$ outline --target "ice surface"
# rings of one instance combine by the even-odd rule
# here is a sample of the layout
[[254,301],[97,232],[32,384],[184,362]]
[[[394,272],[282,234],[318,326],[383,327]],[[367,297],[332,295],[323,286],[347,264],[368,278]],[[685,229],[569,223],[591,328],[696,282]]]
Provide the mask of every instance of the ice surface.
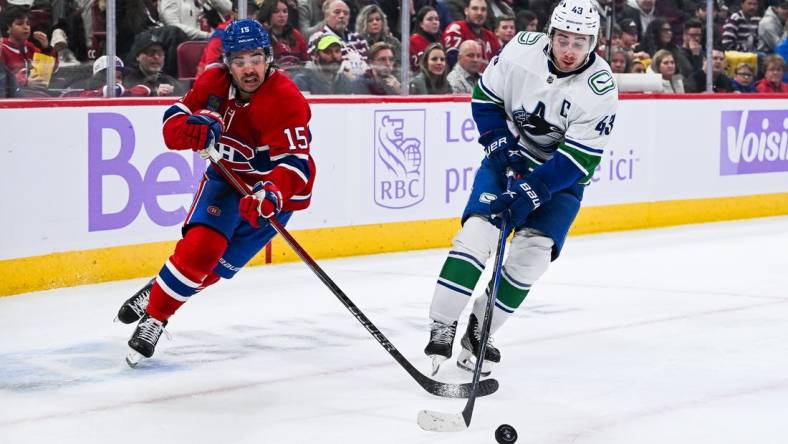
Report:
[[[314,275],[301,263],[253,268],[196,296],[173,317],[168,327],[173,341],[162,340],[153,358],[130,370],[123,361],[133,327],[111,322],[121,302],[146,282],[142,279],[0,298],[0,444],[197,443],[494,443],[494,428],[505,422],[517,428],[520,443],[552,444],[785,443],[788,435],[788,217],[773,218],[571,238],[563,253],[529,295],[524,306],[495,336],[504,358],[494,373],[502,385],[498,393],[478,400],[470,429],[448,435],[422,431],[415,422],[419,409],[460,412],[466,401],[442,399],[427,394],[406,374]],[[433,250],[319,262],[324,269],[403,354],[429,375],[430,363],[421,353],[428,334],[427,309],[445,250]],[[447,361],[436,378],[447,381],[468,381],[471,377]]]

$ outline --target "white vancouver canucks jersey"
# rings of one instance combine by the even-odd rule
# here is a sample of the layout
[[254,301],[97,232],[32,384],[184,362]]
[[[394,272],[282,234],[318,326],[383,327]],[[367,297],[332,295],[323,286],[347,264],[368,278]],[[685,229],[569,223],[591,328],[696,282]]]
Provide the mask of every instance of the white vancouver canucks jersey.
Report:
[[[520,137],[519,143],[533,167],[542,164],[558,153],[566,156],[583,173],[579,183],[588,183],[601,157],[615,123],[615,115],[618,103],[618,91],[608,64],[602,58],[592,55],[588,62],[576,71],[568,74],[550,70],[548,55],[549,37],[542,33],[519,32],[489,64],[473,94],[474,116],[481,132],[487,128],[477,115],[476,109],[496,107],[505,111],[509,130]],[[495,122],[488,122],[492,127]]]

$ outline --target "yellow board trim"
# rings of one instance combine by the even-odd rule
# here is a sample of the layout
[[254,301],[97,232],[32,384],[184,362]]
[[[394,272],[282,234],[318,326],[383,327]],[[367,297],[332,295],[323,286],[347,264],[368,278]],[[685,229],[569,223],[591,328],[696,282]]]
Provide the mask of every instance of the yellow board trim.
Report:
[[[59,253],[14,259],[0,260],[0,297],[48,289],[151,276],[158,272],[162,264],[172,252],[175,242],[157,242],[143,244]],[[784,215],[788,214],[788,193],[771,194],[585,207],[581,211],[569,235],[577,235],[739,219]],[[460,226],[458,217],[424,221],[391,223],[294,231],[293,235],[313,259],[318,259],[446,247]],[[297,257],[280,237],[275,237],[271,245],[271,263],[296,262]],[[259,265],[265,263],[265,254],[261,252],[250,264]]]

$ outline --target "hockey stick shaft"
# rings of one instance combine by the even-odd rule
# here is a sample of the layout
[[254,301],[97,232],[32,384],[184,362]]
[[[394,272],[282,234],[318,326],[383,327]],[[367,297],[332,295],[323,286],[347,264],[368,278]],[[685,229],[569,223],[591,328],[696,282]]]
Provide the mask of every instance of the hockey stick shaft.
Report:
[[[479,383],[488,341],[494,305],[497,295],[501,276],[506,240],[508,236],[510,220],[509,211],[505,210],[501,215],[502,218],[495,259],[492,289],[489,295],[485,309],[485,313],[479,340],[479,351],[474,369],[471,390],[464,408],[461,413],[449,413],[427,410],[420,411],[417,416],[417,422],[421,428],[429,431],[444,432],[453,432],[465,430],[469,427],[471,421],[476,398],[479,394]],[[507,190],[511,188],[512,180],[512,173],[507,170]]]
[[[508,209],[501,214],[502,219],[497,248],[494,267],[493,287],[487,301],[484,319],[480,336],[479,343],[480,347],[473,375],[471,392],[462,413],[466,426],[470,425],[477,394],[478,383],[480,378],[488,341],[495,302],[497,296],[501,278],[505,247],[508,235],[510,219]],[[511,171],[508,175],[506,190],[511,189],[512,179]]]
[[[434,395],[445,397],[466,398],[477,393],[481,396],[492,394],[498,389],[498,381],[492,378],[481,381],[481,385],[477,388],[478,379],[475,383],[454,384],[438,382],[423,374],[411,364],[372,322],[350,299],[340,288],[309,255],[276,218],[272,217],[268,220],[272,226],[307,266],[323,282],[351,313],[398,363],[428,392]],[[251,194],[250,187],[222,163],[220,159],[211,156],[212,162],[235,189],[243,195]]]

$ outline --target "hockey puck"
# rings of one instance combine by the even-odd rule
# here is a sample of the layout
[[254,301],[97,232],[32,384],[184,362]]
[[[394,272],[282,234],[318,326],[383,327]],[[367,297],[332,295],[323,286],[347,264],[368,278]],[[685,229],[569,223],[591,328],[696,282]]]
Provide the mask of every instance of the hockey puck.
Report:
[[516,442],[517,438],[517,433],[515,429],[510,425],[506,424],[502,424],[496,429],[495,433],[495,437],[496,441],[500,444],[511,444]]

